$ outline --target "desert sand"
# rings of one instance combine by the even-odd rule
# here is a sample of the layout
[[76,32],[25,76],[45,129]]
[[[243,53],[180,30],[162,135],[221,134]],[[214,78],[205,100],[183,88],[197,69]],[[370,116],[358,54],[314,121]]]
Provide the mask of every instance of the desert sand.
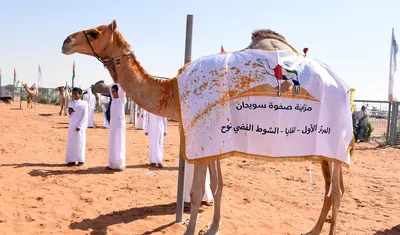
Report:
[[[123,172],[111,172],[104,169],[107,164],[107,146],[108,130],[99,128],[87,130],[87,152],[85,165],[81,168],[64,166],[68,119],[64,116],[58,116],[59,106],[37,105],[36,110],[27,110],[25,101],[20,111],[18,102],[11,105],[0,104],[0,234],[183,234],[186,226],[174,223],[176,198],[179,137],[177,123],[169,122],[169,131],[165,141],[164,164],[165,168],[157,170],[148,167],[147,139],[142,130],[136,130],[132,124],[127,124],[127,170]],[[324,186],[319,164],[312,164],[312,191],[310,191],[310,162],[288,162],[276,163],[255,161],[238,158],[231,158],[222,161],[225,188],[223,192],[221,234],[299,234],[310,230],[317,220],[322,206]],[[356,235],[361,234],[391,235],[400,234],[400,150],[392,148],[378,148],[372,144],[357,144],[350,168],[344,170],[345,190],[338,222],[338,234]],[[206,228],[212,218],[213,208],[203,206],[198,221],[197,230]],[[96,113],[95,120],[98,127],[102,122],[102,114]],[[323,234],[328,234],[330,223],[328,218],[324,227]],[[190,216],[186,212],[185,219]]]

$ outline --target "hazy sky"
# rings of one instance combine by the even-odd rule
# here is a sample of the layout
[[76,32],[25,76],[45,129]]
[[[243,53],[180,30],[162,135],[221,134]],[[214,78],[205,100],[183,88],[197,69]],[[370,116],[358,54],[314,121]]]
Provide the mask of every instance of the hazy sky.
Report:
[[[181,1],[166,0],[140,1],[106,1],[100,0],[38,1],[0,0],[0,25],[1,29],[0,42],[0,66],[3,76],[3,84],[11,84],[13,80],[13,68],[17,69],[17,79],[30,84],[37,81],[38,64],[41,65],[44,78],[43,87],[54,87],[71,82],[73,60],[76,60],[76,76],[75,85],[85,88],[99,80],[112,81],[108,72],[95,58],[77,54],[69,56],[61,54],[61,47],[64,40],[70,33],[104,24],[109,24],[115,17],[119,29],[132,47],[143,66],[151,75],[174,77],[183,63],[186,20],[186,14],[194,14],[193,60],[202,56],[218,53],[222,43],[226,51],[240,50],[248,45],[253,29],[270,28],[284,35],[291,44],[301,52],[303,47],[309,47],[308,57],[318,59],[327,64],[344,80],[351,86],[356,88],[356,99],[376,99],[387,100],[390,44],[392,27],[398,30],[398,38],[400,38],[400,1],[396,0],[378,1],[344,0],[326,1],[314,0],[294,1],[275,1],[259,0],[247,1],[223,0]],[[400,76],[395,76],[395,93],[400,95]]]

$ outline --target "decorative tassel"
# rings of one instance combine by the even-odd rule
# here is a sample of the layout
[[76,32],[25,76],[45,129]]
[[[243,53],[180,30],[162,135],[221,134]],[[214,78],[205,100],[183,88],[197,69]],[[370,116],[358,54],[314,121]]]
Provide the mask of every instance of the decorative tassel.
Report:
[[310,161],[309,169],[310,175],[310,189],[309,189],[311,193],[312,191],[312,161]]
[[305,57],[307,56],[308,48],[303,48],[303,52]]

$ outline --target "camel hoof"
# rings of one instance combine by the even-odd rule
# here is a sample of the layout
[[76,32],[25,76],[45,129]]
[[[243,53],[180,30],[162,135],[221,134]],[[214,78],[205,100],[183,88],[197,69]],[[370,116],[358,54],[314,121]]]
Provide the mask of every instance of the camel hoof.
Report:
[[219,235],[219,231],[215,232],[212,232],[209,230],[204,231],[206,230],[200,230],[198,234],[199,235]]
[[303,235],[317,235],[321,233],[316,233],[312,231],[309,232],[300,234]]

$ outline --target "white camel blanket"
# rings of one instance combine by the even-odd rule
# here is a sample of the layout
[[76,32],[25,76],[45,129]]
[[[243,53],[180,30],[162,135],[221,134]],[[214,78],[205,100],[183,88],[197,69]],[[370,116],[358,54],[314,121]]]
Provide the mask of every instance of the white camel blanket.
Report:
[[353,134],[349,87],[341,81],[329,67],[317,61],[300,56],[290,51],[245,50],[238,52],[215,55],[202,58],[190,64],[178,79],[181,122],[182,153],[188,162],[193,163],[232,156],[238,156],[269,161],[274,160],[333,160],[346,166],[350,164],[349,147]]

